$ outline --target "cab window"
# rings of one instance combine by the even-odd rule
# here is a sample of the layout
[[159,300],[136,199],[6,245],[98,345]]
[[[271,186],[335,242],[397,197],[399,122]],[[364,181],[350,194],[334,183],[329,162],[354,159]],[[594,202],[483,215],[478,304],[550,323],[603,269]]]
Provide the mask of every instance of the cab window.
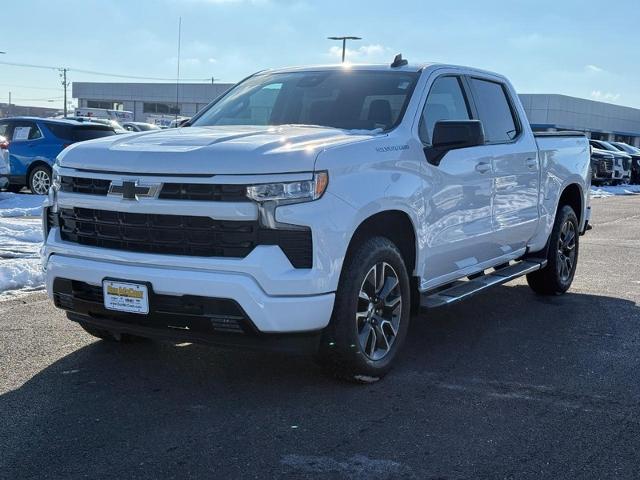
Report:
[[439,121],[444,120],[470,120],[471,116],[468,102],[463,90],[460,78],[455,76],[444,76],[436,79],[430,89],[422,115],[419,127],[419,135],[424,144],[430,145],[435,124]]
[[470,82],[479,120],[482,121],[486,142],[491,144],[502,143],[507,143],[513,141],[519,134],[519,128],[507,95],[506,88],[503,84],[493,81],[471,77]]

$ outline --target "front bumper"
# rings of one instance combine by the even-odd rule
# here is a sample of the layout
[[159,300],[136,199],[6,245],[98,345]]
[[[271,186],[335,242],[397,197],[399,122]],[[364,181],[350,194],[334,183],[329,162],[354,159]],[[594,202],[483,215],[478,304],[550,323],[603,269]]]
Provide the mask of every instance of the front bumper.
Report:
[[[321,330],[328,324],[333,308],[334,294],[287,296],[275,296],[266,294],[251,276],[239,273],[227,272],[200,271],[186,268],[162,268],[151,266],[129,265],[57,254],[49,255],[45,264],[47,293],[54,300],[61,287],[56,287],[56,280],[74,281],[101,289],[103,280],[107,277],[148,284],[154,294],[177,299],[181,297],[199,297],[207,299],[222,299],[234,301],[246,315],[247,322],[257,334],[311,332]],[[94,300],[93,304],[81,303],[58,306],[71,312],[91,318],[117,322],[120,318],[121,329],[126,326],[126,319],[116,312],[106,311],[101,303]],[[185,337],[174,332],[173,338],[180,339]],[[150,308],[154,311],[154,300],[152,295]]]

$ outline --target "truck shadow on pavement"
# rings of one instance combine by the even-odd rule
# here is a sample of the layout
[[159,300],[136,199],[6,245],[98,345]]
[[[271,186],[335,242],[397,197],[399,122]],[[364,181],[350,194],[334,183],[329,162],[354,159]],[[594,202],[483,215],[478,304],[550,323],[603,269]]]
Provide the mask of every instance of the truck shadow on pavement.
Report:
[[[602,392],[637,368],[640,308],[629,300],[577,293],[553,298],[537,297],[524,285],[498,287],[491,293],[414,318],[405,348],[394,370],[380,383],[362,386],[344,384],[327,377],[308,358],[261,352],[220,350],[196,345],[178,346],[151,342],[125,345],[97,341],[79,349],[47,367],[17,389],[0,396],[0,478],[38,478],[44,476],[74,478],[79,476],[161,478],[208,475],[212,478],[333,475],[337,478],[393,478],[395,474],[418,478],[433,472],[426,462],[441,448],[431,444],[425,432],[440,428],[456,437],[457,419],[436,428],[433,424],[448,408],[453,418],[475,418],[473,400],[496,401],[496,395],[514,395],[577,406],[578,411]],[[440,461],[458,453],[470,456],[482,454],[479,446],[461,432]],[[385,443],[364,447],[362,439],[385,431]],[[614,378],[588,380],[585,372],[613,372]],[[509,411],[484,412],[490,416],[517,414]],[[637,396],[639,386],[621,388]],[[620,414],[625,415],[624,399],[618,398]],[[347,475],[351,468],[361,472],[362,476]],[[467,476],[474,471],[462,469],[458,472]],[[487,425],[495,436],[496,425]],[[480,425],[476,435],[484,435]]]

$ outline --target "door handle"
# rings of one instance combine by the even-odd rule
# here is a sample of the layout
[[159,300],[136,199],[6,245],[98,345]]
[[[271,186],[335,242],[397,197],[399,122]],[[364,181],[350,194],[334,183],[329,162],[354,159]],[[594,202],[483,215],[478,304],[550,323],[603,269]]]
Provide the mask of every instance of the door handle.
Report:
[[535,158],[528,158],[525,160],[525,164],[528,168],[532,169],[537,167],[538,165],[537,159]]
[[484,162],[480,162],[475,166],[475,170],[480,173],[486,173],[490,171],[492,167],[490,163]]

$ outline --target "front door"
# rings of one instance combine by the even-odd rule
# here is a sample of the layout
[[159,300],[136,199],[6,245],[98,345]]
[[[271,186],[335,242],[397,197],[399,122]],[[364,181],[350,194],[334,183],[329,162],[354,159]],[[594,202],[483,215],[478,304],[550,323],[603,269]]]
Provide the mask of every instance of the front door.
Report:
[[[448,151],[438,165],[427,165],[425,176],[426,220],[426,234],[424,248],[426,255],[423,289],[433,287],[477,270],[479,266],[492,258],[492,219],[493,165],[483,146]],[[435,80],[430,89],[420,123],[419,133],[424,146],[430,146],[432,133],[436,122],[442,120],[467,120],[472,118],[468,95],[460,77],[453,75],[443,75]]]

